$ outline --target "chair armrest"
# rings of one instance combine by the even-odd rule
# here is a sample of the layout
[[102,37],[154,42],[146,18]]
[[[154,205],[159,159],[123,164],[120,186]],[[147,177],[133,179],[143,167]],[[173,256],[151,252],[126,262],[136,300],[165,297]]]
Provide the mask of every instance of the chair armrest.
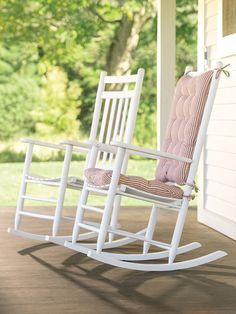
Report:
[[164,158],[171,159],[188,163],[192,163],[192,159],[180,156],[166,152],[158,151],[153,149],[145,148],[140,148],[140,147],[129,144],[128,144],[121,142],[112,142],[111,145],[115,146],[113,147],[118,147],[126,149],[129,154],[135,154],[141,156],[148,157],[153,159],[157,159]]
[[89,141],[83,142],[68,140],[62,140],[60,143],[60,144],[65,145],[69,145],[81,148],[91,149],[93,145],[97,144],[96,143],[96,142]]
[[115,154],[117,153],[118,147],[108,144],[98,143],[97,146],[101,151]]
[[[21,142],[29,144],[33,144],[34,145],[46,147],[48,148],[61,150],[65,151],[66,149],[66,148],[63,144],[63,142],[59,143],[61,144],[57,144],[41,141],[37,140],[28,138],[23,138],[22,137]],[[83,148],[77,149],[79,148],[73,148],[73,151],[79,153],[87,153],[88,151],[88,149]],[[70,144],[68,143],[70,142],[74,142],[72,141],[65,141],[64,140],[65,144]],[[69,142],[67,143],[65,142]]]
[[93,147],[91,146],[96,145],[96,142],[90,141],[82,142],[70,140],[63,140],[59,143],[63,145],[68,145],[73,146],[73,151],[84,153],[88,153],[88,151]]
[[42,146],[54,149],[63,150],[65,150],[65,147],[61,146],[63,145],[55,144],[51,143],[37,140],[28,138],[22,138],[20,139],[22,143],[33,144],[38,146]]

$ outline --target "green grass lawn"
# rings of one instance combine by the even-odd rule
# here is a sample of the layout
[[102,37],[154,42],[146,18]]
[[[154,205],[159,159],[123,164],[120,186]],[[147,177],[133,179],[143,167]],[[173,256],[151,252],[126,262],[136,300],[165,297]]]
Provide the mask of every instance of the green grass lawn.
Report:
[[[16,205],[19,190],[23,167],[23,163],[2,163],[0,166],[0,178],[1,182],[0,195],[0,205]],[[128,167],[128,173],[135,175],[140,175],[146,178],[152,179],[155,169],[155,161],[138,161],[130,160]],[[31,166],[31,174],[37,174],[49,176],[60,176],[62,162],[34,162]],[[33,196],[56,197],[58,188],[54,187],[42,186],[44,185],[29,184],[27,191],[28,194]],[[84,161],[72,161],[70,169],[70,175],[81,177],[84,169]],[[65,203],[68,206],[77,204],[80,193],[81,192],[67,189]],[[37,202],[27,201],[27,205],[41,205],[41,203]],[[102,198],[97,197],[95,202],[98,205],[103,203]],[[124,199],[123,203],[126,205],[134,203],[130,200]],[[135,204],[137,204],[136,200]]]
[[[0,178],[1,182],[0,193],[0,206],[9,205],[14,206],[16,205],[19,189],[23,166],[23,163],[0,163]],[[142,160],[140,161],[130,160],[128,166],[128,174],[136,175],[144,177],[148,179],[153,179],[156,165],[155,161],[149,160],[150,161]],[[37,174],[49,176],[60,176],[62,162],[34,162],[31,166],[31,174]],[[29,184],[27,191],[28,195],[46,197],[57,197],[58,188],[54,187],[42,186],[44,185]],[[68,189],[66,193],[65,205],[69,206],[78,204],[80,192],[78,191]],[[70,175],[81,177],[84,169],[84,161],[72,161],[70,169]],[[137,205],[148,204],[137,200],[132,200],[127,198],[123,198],[122,205]],[[103,201],[101,197],[92,196],[91,203],[96,203],[96,205],[102,205]],[[41,203],[37,202],[27,201],[26,205],[44,205]],[[49,203],[43,204],[50,205]]]

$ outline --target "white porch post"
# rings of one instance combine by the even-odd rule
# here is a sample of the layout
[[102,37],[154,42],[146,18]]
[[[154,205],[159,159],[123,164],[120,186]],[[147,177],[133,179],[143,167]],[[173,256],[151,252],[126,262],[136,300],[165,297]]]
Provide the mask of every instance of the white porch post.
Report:
[[176,0],[157,0],[158,10],[158,22],[157,55],[157,99],[158,103],[157,112],[157,120],[158,148],[160,149],[164,137],[172,99],[175,85],[175,62],[176,56],[175,49],[176,45],[175,24],[176,20],[175,18],[176,4]]

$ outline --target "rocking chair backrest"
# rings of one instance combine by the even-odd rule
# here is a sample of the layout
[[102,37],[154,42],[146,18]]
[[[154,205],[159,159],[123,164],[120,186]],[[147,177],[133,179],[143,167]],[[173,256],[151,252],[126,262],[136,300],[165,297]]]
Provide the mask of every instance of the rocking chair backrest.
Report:
[[[137,110],[141,92],[142,83],[144,75],[144,69],[139,69],[137,74],[124,76],[107,76],[105,71],[101,73],[97,94],[91,131],[89,140],[92,142],[96,142],[108,144],[112,141],[121,141],[127,143],[131,143],[135,125]],[[107,168],[111,167],[111,163],[113,159],[113,155],[108,153],[100,153],[96,164],[101,163],[100,167]]]
[[[217,88],[219,76],[217,74],[220,69],[214,71],[210,70],[201,74],[194,72],[187,73],[178,81],[173,99],[170,117],[168,124],[165,138],[163,144],[162,151],[189,158],[193,158],[194,154],[198,151],[197,161],[195,157],[194,162],[198,164],[199,159],[206,133],[206,131]],[[188,180],[190,165],[186,163],[168,159],[162,158],[159,163],[156,173],[156,178],[163,182],[173,182],[180,185],[184,185]],[[197,170],[197,165],[195,165],[195,171]]]

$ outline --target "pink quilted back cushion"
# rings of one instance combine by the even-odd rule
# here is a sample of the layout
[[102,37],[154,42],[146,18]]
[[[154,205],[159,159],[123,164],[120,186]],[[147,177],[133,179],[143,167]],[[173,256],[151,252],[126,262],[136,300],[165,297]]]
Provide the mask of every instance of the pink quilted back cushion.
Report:
[[[189,75],[185,75],[181,77],[176,86],[175,92],[171,108],[171,112],[163,145],[161,150],[163,151],[190,158],[192,157],[204,109],[208,95],[209,89],[213,74],[213,71],[208,71],[198,76],[192,77]],[[155,178],[163,182],[173,182],[180,185],[185,184],[188,174],[190,165],[173,160],[162,158],[158,165]]]

